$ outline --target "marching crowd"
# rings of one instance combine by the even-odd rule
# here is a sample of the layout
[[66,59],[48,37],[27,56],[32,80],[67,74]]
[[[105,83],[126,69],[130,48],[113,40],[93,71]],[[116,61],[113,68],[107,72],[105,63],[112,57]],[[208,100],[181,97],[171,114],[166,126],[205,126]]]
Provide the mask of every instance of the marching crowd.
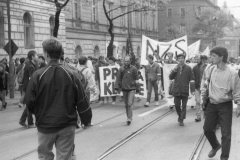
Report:
[[[77,60],[64,59],[64,50],[60,42],[55,39],[47,39],[42,44],[44,55],[39,57],[37,52],[33,50],[29,51],[26,58],[15,58],[15,78],[16,86],[22,95],[19,103],[19,107],[25,107],[19,122],[19,124],[25,127],[32,127],[36,126],[38,130],[38,155],[41,160],[53,159],[52,146],[55,144],[57,152],[57,160],[69,160],[74,149],[74,139],[76,125],[77,127],[80,121],[83,128],[91,126],[92,111],[89,103],[98,101],[102,103],[110,103],[115,104],[116,97],[107,98],[99,96],[100,77],[99,76],[99,67],[106,66],[116,66],[120,67],[114,88],[119,91],[123,91],[123,96],[119,98],[124,101],[127,118],[127,125],[131,125],[133,115],[132,110],[135,93],[139,92],[138,71],[141,67],[145,67],[147,88],[147,99],[144,106],[149,108],[153,88],[155,97],[154,96],[155,105],[159,106],[159,98],[164,99],[163,84],[163,66],[167,64],[176,64],[175,68],[170,72],[169,79],[170,79],[169,94],[174,97],[174,105],[178,116],[177,120],[180,126],[184,126],[184,120],[186,117],[187,104],[189,97],[189,90],[195,97],[197,111],[195,121],[200,122],[204,116],[205,120],[204,125],[204,132],[213,149],[209,153],[209,158],[213,157],[220,148],[222,148],[221,160],[228,160],[230,151],[233,102],[237,104],[237,116],[240,116],[240,59],[228,61],[228,53],[226,49],[222,47],[216,47],[211,50],[209,57],[203,55],[195,57],[194,61],[196,64],[191,68],[185,58],[186,54],[176,54],[169,52],[164,60],[157,58],[157,51],[152,55],[146,56],[149,64],[145,66],[140,65],[139,58],[132,61],[132,57],[128,56],[118,60],[113,57],[105,58],[101,55],[99,58],[82,56]],[[6,110],[7,104],[5,97],[8,93],[8,77],[9,69],[7,59],[3,59],[0,63],[0,98],[2,102],[2,106],[1,110]],[[221,144],[216,137],[215,132],[217,124],[221,127],[222,139]],[[34,126],[33,115],[34,114],[36,121]]]

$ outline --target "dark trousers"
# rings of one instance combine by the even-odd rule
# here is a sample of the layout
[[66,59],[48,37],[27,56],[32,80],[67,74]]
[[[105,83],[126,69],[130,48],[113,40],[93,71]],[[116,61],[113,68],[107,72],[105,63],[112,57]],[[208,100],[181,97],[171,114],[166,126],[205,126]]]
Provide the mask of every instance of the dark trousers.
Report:
[[217,139],[215,132],[217,124],[219,123],[221,127],[221,132],[222,136],[221,141],[222,139],[222,151],[221,158],[226,158],[228,159],[230,151],[231,141],[231,132],[232,120],[232,116],[233,106],[231,101],[229,102],[228,102],[217,104],[213,104],[209,103],[206,109],[205,114],[206,117],[205,118],[204,129],[204,133],[207,138],[213,149],[216,149],[219,145],[220,144],[218,140]]
[[20,123],[25,123],[25,122],[27,118],[28,124],[29,125],[33,125],[33,117],[31,112],[30,114],[30,111],[26,108],[25,108],[20,119]]
[[179,120],[183,121],[186,117],[186,108],[188,100],[188,96],[175,96],[174,98],[174,102],[177,114],[178,114],[179,118]]
[[157,80],[153,81],[149,80],[147,82],[147,87],[148,91],[147,96],[147,102],[150,102],[151,98],[152,90],[153,87],[154,89],[155,97],[155,101],[158,101],[159,100],[158,91],[158,87]]
[[123,95],[125,106],[127,118],[127,120],[132,121],[132,114],[133,116],[132,109],[134,101],[135,94],[135,90],[131,90],[133,91],[123,91]]

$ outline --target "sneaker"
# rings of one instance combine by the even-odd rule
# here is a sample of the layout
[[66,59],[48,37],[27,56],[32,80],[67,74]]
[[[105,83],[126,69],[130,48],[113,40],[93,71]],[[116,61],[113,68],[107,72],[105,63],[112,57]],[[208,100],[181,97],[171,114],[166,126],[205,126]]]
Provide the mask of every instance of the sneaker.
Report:
[[159,106],[159,102],[157,102],[159,101],[155,102],[155,106]]
[[221,145],[219,145],[216,149],[212,149],[209,153],[208,156],[209,158],[213,158],[216,154],[217,152],[221,147]]
[[195,120],[195,122],[200,122],[201,121],[201,117],[197,117]]
[[128,127],[130,124],[131,126],[131,121],[129,119],[127,122]]
[[23,106],[22,102],[21,104],[20,102],[18,105],[19,108],[22,108]]
[[3,106],[4,109],[6,109],[7,103],[6,101],[5,104]]
[[27,127],[27,125],[25,123],[21,122],[18,123],[23,127]]
[[179,126],[184,126],[184,122],[182,121],[180,121],[179,124]]
[[149,107],[149,102],[146,102],[147,103],[143,106],[148,107]]

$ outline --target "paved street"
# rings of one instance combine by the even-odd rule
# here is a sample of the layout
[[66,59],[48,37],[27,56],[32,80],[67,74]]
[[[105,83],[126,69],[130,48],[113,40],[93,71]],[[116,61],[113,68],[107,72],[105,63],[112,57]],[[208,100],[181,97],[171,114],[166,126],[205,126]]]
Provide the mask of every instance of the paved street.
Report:
[[[93,111],[93,122],[94,126],[85,130],[81,129],[76,130],[76,137],[75,141],[76,145],[75,152],[77,159],[92,160],[102,159],[111,160],[144,160],[148,159],[153,160],[163,159],[170,160],[176,159],[181,160],[185,160],[189,159],[193,152],[198,140],[202,133],[202,128],[203,122],[199,123],[194,123],[195,114],[196,110],[188,107],[187,117],[184,127],[180,127],[177,122],[177,117],[175,111],[171,111],[167,105],[166,100],[161,101],[160,107],[152,105],[148,108],[142,107],[145,101],[136,102],[134,108],[134,118],[131,126],[126,126],[125,122],[126,117],[122,102],[120,102],[115,105],[105,104],[106,105],[94,104],[92,105]],[[14,100],[9,100],[9,105],[7,110],[0,113],[0,121],[1,125],[0,136],[0,142],[2,147],[0,148],[1,160],[37,160],[37,154],[36,150],[37,144],[37,133],[36,129],[25,129],[18,125],[18,121],[23,109],[16,107],[18,94]],[[234,118],[233,123],[232,147],[230,160],[239,160],[240,156],[237,154],[240,147],[240,135],[238,134],[240,130],[240,123],[238,119]],[[209,143],[205,142],[200,156],[200,160],[215,160],[219,159],[220,151],[217,155],[215,159],[208,159],[207,154],[210,149]],[[219,134],[220,130],[216,132]]]

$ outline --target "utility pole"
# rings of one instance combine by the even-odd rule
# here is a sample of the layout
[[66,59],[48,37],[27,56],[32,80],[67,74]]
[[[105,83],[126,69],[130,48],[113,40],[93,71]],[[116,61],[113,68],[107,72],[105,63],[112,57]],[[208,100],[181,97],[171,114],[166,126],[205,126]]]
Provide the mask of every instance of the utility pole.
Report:
[[12,47],[11,40],[11,22],[10,7],[10,0],[7,0],[7,9],[8,25],[8,32],[9,48],[9,86],[10,94],[10,98],[14,98],[14,68],[13,57],[12,50],[11,45]]

